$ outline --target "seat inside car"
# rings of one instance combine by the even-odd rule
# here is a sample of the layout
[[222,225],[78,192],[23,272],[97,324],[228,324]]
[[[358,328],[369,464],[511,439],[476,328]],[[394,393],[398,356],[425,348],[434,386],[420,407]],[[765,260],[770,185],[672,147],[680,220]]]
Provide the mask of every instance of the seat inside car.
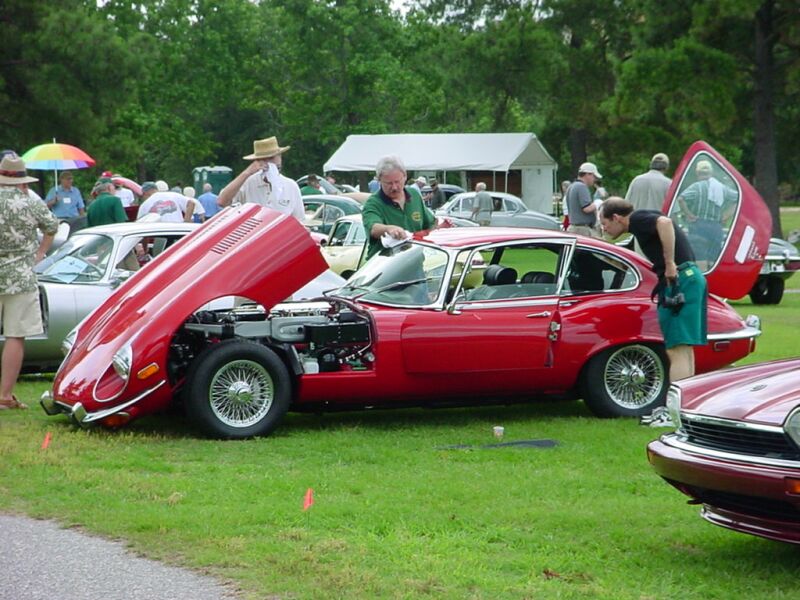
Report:
[[485,271],[483,277],[484,284],[490,286],[515,284],[517,280],[517,272],[514,268],[502,266],[498,264],[488,265]]
[[549,284],[551,283],[555,283],[555,276],[551,273],[540,271],[529,271],[522,276],[520,283],[526,284],[541,283]]

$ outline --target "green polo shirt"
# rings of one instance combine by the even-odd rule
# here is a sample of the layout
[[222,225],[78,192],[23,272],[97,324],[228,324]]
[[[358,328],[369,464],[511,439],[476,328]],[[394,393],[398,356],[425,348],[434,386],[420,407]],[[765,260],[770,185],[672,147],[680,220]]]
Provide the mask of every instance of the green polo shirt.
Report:
[[410,232],[415,232],[430,229],[435,225],[435,217],[424,205],[419,191],[414,189],[416,185],[405,189],[406,202],[402,210],[396,202],[386,196],[381,189],[368,198],[364,205],[362,213],[362,220],[369,243],[367,257],[370,258],[382,248],[380,238],[372,238],[370,232],[374,224],[394,225],[401,227]]
[[89,227],[94,226],[126,222],[127,216],[123,208],[119,198],[107,192],[102,192],[97,197],[89,206],[87,210],[87,223]]
[[300,188],[300,192],[302,196],[313,195],[320,195],[324,193],[321,190],[316,188],[309,185],[307,185]]

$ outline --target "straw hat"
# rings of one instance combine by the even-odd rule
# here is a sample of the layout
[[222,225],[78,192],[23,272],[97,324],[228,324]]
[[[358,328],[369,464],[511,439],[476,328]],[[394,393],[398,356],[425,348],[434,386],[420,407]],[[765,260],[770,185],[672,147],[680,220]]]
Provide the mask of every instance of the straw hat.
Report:
[[7,185],[13,185],[36,182],[39,179],[27,176],[25,164],[21,158],[7,155],[0,162],[0,184]]
[[244,159],[249,160],[263,159],[270,158],[283,153],[290,149],[290,146],[280,147],[278,143],[277,138],[273,136],[269,138],[254,141],[253,145],[254,151],[252,154],[243,157]]

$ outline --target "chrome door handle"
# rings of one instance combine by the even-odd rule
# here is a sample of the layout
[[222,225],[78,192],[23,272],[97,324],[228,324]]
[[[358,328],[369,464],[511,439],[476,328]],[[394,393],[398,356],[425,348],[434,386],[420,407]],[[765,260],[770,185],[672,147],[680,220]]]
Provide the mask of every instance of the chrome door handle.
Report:
[[537,313],[533,313],[526,315],[526,318],[540,318],[544,317],[544,318],[552,316],[550,311],[542,311],[544,312]]

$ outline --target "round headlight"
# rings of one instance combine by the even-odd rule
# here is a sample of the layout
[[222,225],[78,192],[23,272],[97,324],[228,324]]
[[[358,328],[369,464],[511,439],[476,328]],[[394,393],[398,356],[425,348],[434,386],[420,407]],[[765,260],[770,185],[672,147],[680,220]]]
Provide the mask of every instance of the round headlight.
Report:
[[132,349],[129,343],[116,352],[112,360],[113,367],[116,372],[126,382],[129,376],[132,363]]
[[675,427],[679,428],[681,425],[680,413],[681,409],[681,399],[682,395],[679,387],[672,385],[667,392],[666,403],[666,407],[669,415]]
[[791,438],[796,445],[800,446],[800,407],[794,409],[787,418],[784,424],[784,429],[789,437]]
[[69,332],[62,342],[61,349],[65,357],[69,354],[76,340],[77,334],[77,326]]

